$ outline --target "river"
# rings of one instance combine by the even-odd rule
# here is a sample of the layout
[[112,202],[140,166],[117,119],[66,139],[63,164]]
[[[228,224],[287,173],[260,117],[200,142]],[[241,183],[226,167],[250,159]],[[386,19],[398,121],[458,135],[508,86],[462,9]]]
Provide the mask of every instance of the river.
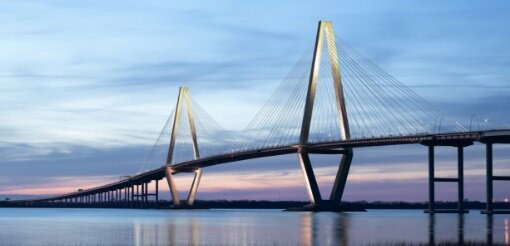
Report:
[[230,209],[196,210],[87,209],[81,208],[0,208],[0,244],[8,245],[231,245],[373,245],[406,242],[406,243],[455,242],[469,241],[509,243],[509,223],[510,215],[485,216],[476,211],[464,215],[450,214],[439,214],[431,216],[418,210],[370,210],[366,212],[339,213],[325,212],[316,213],[306,212],[284,212],[280,210]]

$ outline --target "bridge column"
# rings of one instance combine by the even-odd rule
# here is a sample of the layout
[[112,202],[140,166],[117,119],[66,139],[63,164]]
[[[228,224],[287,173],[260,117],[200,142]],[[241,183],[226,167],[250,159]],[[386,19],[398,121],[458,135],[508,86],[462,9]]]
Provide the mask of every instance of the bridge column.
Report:
[[172,172],[173,172],[171,167],[167,166],[165,170],[166,174],[166,176],[169,188],[171,193],[173,205],[180,205],[180,200],[176,185],[175,184],[175,183]]
[[142,182],[139,186],[139,192],[138,197],[139,203],[139,207],[142,208],[144,207],[144,191],[145,191],[144,187],[144,183]]
[[486,210],[482,211],[482,213],[489,214],[510,214],[510,210],[506,209],[494,209],[493,185],[494,181],[510,181],[510,176],[494,175],[493,170],[493,148],[495,144],[510,144],[510,136],[501,135],[491,136],[490,135],[482,137],[481,142],[486,144],[486,200]]
[[159,198],[159,179],[156,179],[155,182],[155,208],[158,208]]
[[144,199],[145,195],[144,197],[145,190],[144,183],[143,181],[139,186],[140,190],[139,191],[138,197],[139,201],[139,207],[142,208],[143,208],[145,204]]
[[486,143],[486,211],[484,212],[491,214],[493,211],[493,144],[491,143]]
[[129,197],[128,200],[131,208],[133,206],[134,196],[134,188],[133,184],[129,184],[131,185],[128,188],[128,195]]
[[197,169],[194,173],[195,173],[191,188],[190,187],[190,191],[188,195],[187,202],[188,205],[193,205],[195,200],[197,191],[198,189],[199,183],[201,179],[202,174],[202,170],[201,169]]
[[136,184],[136,207],[140,208],[141,206],[141,197],[140,184]]
[[458,146],[457,149],[458,175],[457,173],[458,179],[458,210],[463,212],[464,208],[464,170],[464,146]]
[[143,186],[144,192],[143,200],[144,204],[144,208],[147,208],[148,206],[148,187],[149,183],[148,182],[144,182],[142,188]]
[[336,110],[340,132],[340,140],[349,140],[351,137],[343,87],[338,54],[336,45],[334,32],[332,23],[329,21],[320,21],[318,26],[307,92],[304,108],[300,134],[298,154],[303,174],[305,178],[308,195],[311,203],[316,204],[323,203],[325,209],[338,209],[344,190],[353,155],[351,149],[346,149],[342,158],[330,198],[332,202],[328,201],[323,202],[320,193],[309,158],[308,152],[305,148],[309,143],[309,138],[312,120],[314,104],[321,66],[320,66],[323,50],[327,52],[333,84],[335,98]]
[[309,200],[311,204],[319,204],[322,200],[320,192],[314,173],[309,156],[308,151],[300,147],[298,152],[298,156],[300,163],[302,172],[305,179],[305,183]]
[[353,156],[353,150],[349,148],[344,150],[347,152],[342,156],[342,157],[338,171],[334,182],[330,197],[330,200],[335,201],[333,202],[339,203],[341,202],[346,183],[348,176],[349,171]]
[[[188,125],[190,133],[194,159],[200,159],[196,130],[191,101],[191,96],[187,87],[180,87],[179,93],[175,111],[175,116],[173,120],[172,130],[170,138],[170,142],[167,156],[165,173],[171,194],[174,207],[177,206],[181,203],[178,193],[173,176],[175,170],[172,169],[172,163],[174,151],[176,143],[176,138],[182,110],[182,104],[186,103],[186,109]],[[187,205],[193,205],[198,187],[201,178],[202,172],[199,168],[193,172],[195,172],[195,176],[187,200]]]
[[[468,213],[469,211],[464,209],[464,148],[473,144],[472,140],[446,140],[432,139],[423,141],[420,143],[428,147],[428,171],[429,173],[428,178],[429,200],[428,209],[424,212],[431,213]],[[444,146],[455,147],[457,150],[457,178],[445,177],[435,177],[435,146]],[[435,202],[435,182],[446,182],[457,183],[458,193],[457,209],[437,209]]]
[[435,207],[435,190],[434,175],[435,169],[434,171],[435,159],[434,146],[429,144],[428,149],[428,164],[429,178],[428,176],[429,185],[428,190],[429,188],[429,203],[428,208],[429,212],[434,213]]
[[135,193],[134,195],[135,191],[134,184],[131,184],[130,189],[129,187],[130,191],[130,207],[132,208],[134,207],[135,197]]

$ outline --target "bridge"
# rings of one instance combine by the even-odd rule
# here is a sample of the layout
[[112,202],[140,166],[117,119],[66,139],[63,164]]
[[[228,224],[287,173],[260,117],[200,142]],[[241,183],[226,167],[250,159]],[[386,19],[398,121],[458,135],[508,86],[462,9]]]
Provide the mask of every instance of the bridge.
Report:
[[[486,145],[486,175],[487,203],[485,213],[505,213],[509,211],[493,209],[493,181],[510,181],[510,176],[498,176],[493,174],[493,144],[510,144],[510,129],[472,129],[471,123],[468,129],[446,116],[438,109],[380,68],[348,44],[335,36],[332,23],[328,21],[319,21],[314,47],[311,53],[305,53],[244,131],[236,134],[225,130],[193,99],[187,86],[180,88],[176,105],[166,125],[171,127],[169,144],[160,144],[165,138],[165,127],[152,150],[164,147],[167,153],[160,166],[109,184],[51,197],[13,202],[33,206],[43,203],[57,206],[69,204],[100,206],[111,204],[130,204],[134,202],[146,206],[151,196],[157,207],[159,199],[159,180],[166,180],[171,192],[174,208],[192,208],[204,169],[211,166],[251,159],[282,155],[295,154],[301,168],[310,204],[303,209],[344,211],[341,201],[356,148],[393,145],[420,144],[428,148],[429,190],[429,207],[425,212],[434,213],[444,212],[463,213],[468,212],[464,207],[464,148],[478,142]],[[310,158],[310,154],[333,155],[340,156],[338,170],[329,199],[324,199],[319,190]],[[435,150],[439,147],[452,147],[457,149],[457,178],[435,177]],[[435,198],[435,182],[453,182],[458,184],[458,209],[436,209]],[[179,197],[174,176],[180,173],[194,173],[193,181],[185,204]],[[150,194],[148,187],[151,182],[155,182],[155,192]]]

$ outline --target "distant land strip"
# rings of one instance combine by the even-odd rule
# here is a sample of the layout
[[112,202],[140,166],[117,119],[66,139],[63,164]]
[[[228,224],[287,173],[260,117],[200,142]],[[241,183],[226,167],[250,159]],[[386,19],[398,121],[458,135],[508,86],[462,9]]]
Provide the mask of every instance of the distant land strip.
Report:
[[[62,207],[95,208],[154,208],[163,209],[172,207],[172,202],[168,200],[161,200],[157,203],[153,201],[145,203],[134,201],[125,201],[102,203],[69,203],[47,202],[36,202],[29,204],[15,201],[0,201],[0,207]],[[197,209],[284,209],[292,207],[300,207],[309,203],[305,201],[278,201],[256,200],[197,200],[195,203]],[[342,207],[353,209],[427,209],[428,202],[378,201],[371,202],[365,201],[355,201],[353,202],[342,202]],[[485,202],[475,201],[466,201],[463,206],[467,209],[485,209]],[[441,201],[437,201],[435,206],[439,209],[453,209],[457,208],[457,202]],[[510,209],[510,203],[506,202],[498,202],[493,205],[499,209]]]

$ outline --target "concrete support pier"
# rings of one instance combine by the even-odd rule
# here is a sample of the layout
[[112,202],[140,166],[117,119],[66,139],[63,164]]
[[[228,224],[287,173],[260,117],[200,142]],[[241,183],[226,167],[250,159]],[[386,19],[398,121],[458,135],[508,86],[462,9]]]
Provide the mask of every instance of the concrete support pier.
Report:
[[[472,142],[467,141],[438,141],[433,139],[429,141],[423,141],[422,144],[428,147],[428,188],[429,198],[428,209],[423,212],[427,213],[469,213],[469,210],[464,209],[464,148],[467,146],[472,145]],[[457,178],[435,177],[435,146],[446,146],[455,147],[457,150]],[[448,182],[457,183],[458,190],[457,203],[458,204],[456,209],[437,209],[436,205],[435,196],[435,182]]]
[[[494,181],[510,181],[510,176],[495,176],[493,172],[493,145],[496,143],[494,140],[485,140],[486,148],[486,209],[480,212],[483,214],[510,214],[510,210],[506,209],[494,209],[493,187]],[[509,143],[507,142],[497,142],[498,143]]]

